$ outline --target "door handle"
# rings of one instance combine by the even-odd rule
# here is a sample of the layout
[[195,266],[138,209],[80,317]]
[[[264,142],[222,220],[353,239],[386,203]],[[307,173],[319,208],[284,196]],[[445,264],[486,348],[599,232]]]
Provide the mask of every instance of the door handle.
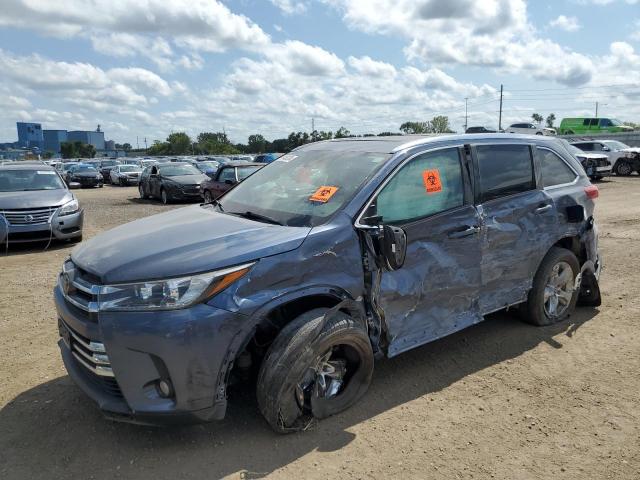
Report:
[[459,230],[455,230],[448,233],[448,237],[454,239],[463,238],[477,233],[481,230],[479,226],[468,226],[464,228]]
[[541,206],[537,208],[536,207],[535,213],[540,214],[544,213],[551,210],[552,209],[552,205],[550,204],[546,204],[548,205]]

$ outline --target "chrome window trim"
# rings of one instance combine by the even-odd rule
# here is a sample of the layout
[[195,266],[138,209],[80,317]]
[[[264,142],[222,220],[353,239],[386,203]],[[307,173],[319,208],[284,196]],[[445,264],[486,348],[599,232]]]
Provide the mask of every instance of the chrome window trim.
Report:
[[[379,227],[368,225],[363,225],[361,222],[362,217],[373,201],[386,186],[398,173],[404,166],[418,156],[442,150],[447,150],[452,149],[459,150],[460,148],[464,148],[464,141],[463,143],[437,147],[420,151],[415,153],[401,162],[374,191],[361,209],[354,223],[354,227],[362,229],[376,229]],[[463,159],[460,158],[461,177],[462,177],[464,188],[464,170]],[[443,213],[444,212],[438,212],[436,213],[422,218],[426,218]],[[412,148],[417,145],[410,144],[410,146],[404,149]],[[414,223],[422,219],[416,219],[409,223]],[[458,207],[453,207],[451,210]],[[459,207],[465,206],[464,204]]]
[[[569,168],[576,176],[572,182],[561,184],[554,185],[542,188],[543,191],[552,190],[565,187],[572,186],[576,185],[580,179],[580,175],[573,166],[566,162],[562,155],[561,155],[556,151],[551,148],[544,146],[536,146],[536,149],[541,149],[549,151],[557,156],[563,163],[569,167]],[[540,165],[540,173],[542,176],[542,168]]]

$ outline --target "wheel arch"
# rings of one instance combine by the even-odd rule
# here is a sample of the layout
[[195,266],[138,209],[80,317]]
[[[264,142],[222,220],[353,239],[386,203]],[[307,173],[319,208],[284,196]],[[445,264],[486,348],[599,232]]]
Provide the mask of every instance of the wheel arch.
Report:
[[356,300],[347,292],[341,288],[325,286],[317,286],[294,291],[274,299],[261,307],[251,315],[251,319],[247,326],[234,340],[233,344],[229,346],[220,380],[226,385],[240,355],[247,353],[251,354],[252,365],[259,367],[270,345],[283,328],[301,315],[315,309],[322,308],[331,309],[338,306],[340,310],[355,318],[360,318],[366,325],[366,315],[362,300]]

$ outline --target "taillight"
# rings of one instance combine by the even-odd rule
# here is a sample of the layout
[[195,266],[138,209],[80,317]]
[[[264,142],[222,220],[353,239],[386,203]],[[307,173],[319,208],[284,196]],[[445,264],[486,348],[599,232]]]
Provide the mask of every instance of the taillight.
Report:
[[585,186],[584,190],[588,198],[592,199],[596,199],[599,195],[599,191],[597,186],[593,185],[590,185],[586,187]]

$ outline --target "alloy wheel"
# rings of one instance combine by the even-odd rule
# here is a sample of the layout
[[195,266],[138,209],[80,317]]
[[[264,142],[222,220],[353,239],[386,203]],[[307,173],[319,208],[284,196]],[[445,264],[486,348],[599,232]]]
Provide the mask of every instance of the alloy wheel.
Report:
[[557,318],[562,316],[570,306],[574,291],[574,273],[570,265],[566,262],[560,260],[552,269],[550,274],[547,279],[544,294],[544,310],[546,315],[550,318]]

